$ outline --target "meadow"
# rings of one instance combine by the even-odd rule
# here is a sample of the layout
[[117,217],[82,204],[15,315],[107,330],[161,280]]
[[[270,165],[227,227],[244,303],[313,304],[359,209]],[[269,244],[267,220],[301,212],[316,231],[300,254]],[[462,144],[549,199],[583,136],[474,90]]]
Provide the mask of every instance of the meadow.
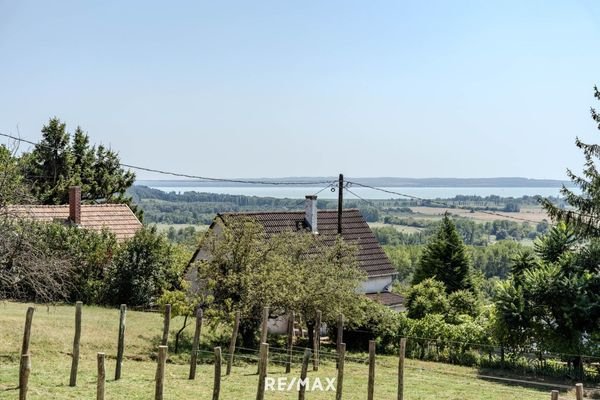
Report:
[[[148,399],[153,397],[156,366],[156,351],[162,330],[162,315],[157,313],[128,311],[126,323],[125,356],[121,380],[113,381],[114,374],[119,313],[116,309],[84,306],[78,383],[76,387],[68,387],[74,329],[74,307],[69,305],[37,305],[33,319],[31,345],[32,370],[29,385],[29,399],[95,399],[96,381],[96,352],[106,352],[106,399]],[[485,400],[508,399],[533,400],[549,398],[550,386],[533,387],[482,378],[477,369],[430,362],[407,360],[405,372],[405,400],[434,399],[450,400],[477,399]],[[196,380],[188,380],[189,354],[173,354],[174,332],[182,325],[179,317],[171,322],[170,348],[166,371],[165,399],[211,399],[214,374],[210,344],[206,342],[207,327],[204,331]],[[2,302],[0,306],[0,399],[18,399],[18,366],[25,312],[30,304]],[[256,364],[241,355],[236,361],[231,375],[222,377],[220,398],[226,400],[243,400],[255,398],[257,386]],[[360,354],[348,354],[344,380],[344,400],[366,399],[368,366],[351,360],[362,358]],[[397,357],[377,355],[375,399],[395,399],[397,387]],[[309,378],[334,378],[336,374],[335,362],[324,359],[318,372],[309,371]],[[294,399],[298,396],[296,391],[267,391],[266,399]],[[269,377],[286,377],[283,364],[271,363],[268,368]],[[335,399],[335,392],[307,392],[306,399]],[[290,377],[299,377],[300,363],[294,363]]]

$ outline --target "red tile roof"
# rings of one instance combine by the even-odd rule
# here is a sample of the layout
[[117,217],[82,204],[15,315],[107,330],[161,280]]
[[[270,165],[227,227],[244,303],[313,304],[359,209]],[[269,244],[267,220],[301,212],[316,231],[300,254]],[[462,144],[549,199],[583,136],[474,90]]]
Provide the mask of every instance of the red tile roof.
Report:
[[[342,216],[342,236],[344,240],[357,245],[359,266],[371,277],[395,275],[397,271],[391,263],[365,220],[358,209],[344,209]],[[302,210],[295,212],[265,212],[243,213],[229,213],[219,214],[217,218],[225,219],[239,217],[253,218],[263,226],[267,234],[274,234],[286,231],[304,229],[305,214]],[[317,223],[317,229],[320,237],[325,244],[332,243],[336,240],[338,223],[336,210],[318,210]]]
[[388,292],[382,292],[380,293],[374,293],[366,294],[367,297],[384,305],[388,306],[392,306],[403,305],[406,299],[402,296],[394,293]]
[[[119,241],[133,237],[142,226],[140,221],[126,204],[95,204],[91,205],[81,204],[81,227],[97,231],[101,231],[104,227],[114,234]],[[54,222],[69,223],[69,205],[19,205],[17,206],[9,206],[8,211],[22,218],[28,218],[36,221],[45,222]]]

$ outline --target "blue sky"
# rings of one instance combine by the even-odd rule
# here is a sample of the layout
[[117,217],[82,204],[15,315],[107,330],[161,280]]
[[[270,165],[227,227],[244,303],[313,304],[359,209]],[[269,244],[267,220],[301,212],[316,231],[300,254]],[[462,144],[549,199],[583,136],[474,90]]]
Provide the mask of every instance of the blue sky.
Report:
[[[563,179],[567,167],[580,172],[583,158],[574,145],[575,136],[599,143],[600,136],[589,116],[589,106],[600,106],[592,96],[594,83],[600,85],[600,2],[592,0],[558,1],[276,1],[162,2],[140,1],[0,1],[0,130],[37,140],[43,123],[56,114],[72,129],[81,124],[95,142],[107,144],[120,152],[123,162],[207,176],[236,177],[329,176],[342,172],[350,176],[464,177],[518,176]],[[141,172],[139,178],[157,178]]]

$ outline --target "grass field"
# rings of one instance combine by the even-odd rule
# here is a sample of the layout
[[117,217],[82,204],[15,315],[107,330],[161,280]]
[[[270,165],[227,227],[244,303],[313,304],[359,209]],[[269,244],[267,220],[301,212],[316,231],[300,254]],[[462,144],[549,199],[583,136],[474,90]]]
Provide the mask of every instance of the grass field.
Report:
[[[128,311],[126,326],[126,348],[121,381],[113,381],[118,327],[118,310],[84,306],[80,364],[77,388],[68,387],[74,326],[74,307],[70,306],[37,306],[34,314],[31,343],[32,369],[28,399],[95,399],[96,375],[96,352],[105,352],[107,374],[106,399],[151,399],[154,393],[155,351],[162,329],[162,318],[160,314]],[[550,388],[534,389],[489,381],[477,377],[477,369],[408,360],[405,375],[405,400],[425,399],[458,400],[468,399],[493,400],[507,399],[534,400],[549,398]],[[0,399],[18,399],[18,362],[25,314],[28,304],[5,302],[0,304]],[[187,379],[189,367],[185,362],[187,355],[172,357],[167,365],[165,399],[210,399],[212,395],[213,366],[207,363],[199,364],[195,382]],[[232,375],[222,378],[221,400],[250,400],[255,398],[257,385],[256,364],[239,362],[234,367]],[[397,376],[397,358],[390,356],[377,356],[375,399],[395,399]],[[348,361],[345,369],[344,400],[366,400],[367,375],[368,369],[366,365]],[[317,373],[311,371],[308,377],[332,378],[336,376],[335,363],[325,361]],[[265,399],[296,399],[297,392],[268,391]],[[309,392],[306,399],[335,399],[335,392]],[[283,366],[270,364],[269,377],[285,377]],[[171,339],[181,322],[176,318],[172,323]],[[294,365],[291,376],[299,376],[299,365]],[[349,354],[348,358],[360,356]]]

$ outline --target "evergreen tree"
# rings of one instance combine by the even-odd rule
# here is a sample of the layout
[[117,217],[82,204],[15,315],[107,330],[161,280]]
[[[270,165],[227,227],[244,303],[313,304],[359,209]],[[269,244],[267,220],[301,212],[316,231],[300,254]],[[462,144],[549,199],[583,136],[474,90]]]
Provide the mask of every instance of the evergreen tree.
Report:
[[73,163],[73,158],[69,143],[69,135],[66,130],[66,125],[55,117],[50,120],[48,124],[42,128],[42,139],[27,159],[27,177],[32,183],[32,193],[44,204],[62,204],[67,202],[68,198],[68,188],[71,183],[71,178]]
[[42,129],[43,136],[41,141],[30,154],[23,155],[22,160],[25,167],[25,176],[31,184],[33,194],[42,204],[65,204],[68,200],[68,192],[69,186],[77,185],[81,187],[82,199],[89,202],[102,203],[125,203],[130,204],[131,198],[126,195],[126,190],[135,182],[135,173],[122,169],[118,154],[105,146],[91,146],[88,135],[78,126],[71,140],[71,136],[66,130],[66,125],[55,117]]
[[454,224],[446,214],[443,219],[440,227],[436,234],[428,243],[423,251],[413,279],[413,284],[417,284],[428,278],[433,278],[443,283],[448,293],[464,289],[473,289],[473,285],[470,264],[470,260],[465,246]]
[[[541,203],[553,220],[564,222],[573,227],[578,234],[583,237],[600,237],[600,176],[595,164],[600,158],[600,145],[596,144],[587,144],[576,138],[576,146],[583,151],[585,159],[585,165],[583,171],[583,176],[578,176],[569,169],[567,169],[567,174],[573,183],[580,188],[581,193],[577,193],[563,186],[561,193],[565,198],[566,202],[573,208],[569,209],[561,208],[553,204],[545,198]],[[591,115],[596,124],[598,129],[600,129],[600,114],[593,108],[591,108]],[[594,95],[597,100],[600,100],[600,92],[596,86],[594,88]]]

